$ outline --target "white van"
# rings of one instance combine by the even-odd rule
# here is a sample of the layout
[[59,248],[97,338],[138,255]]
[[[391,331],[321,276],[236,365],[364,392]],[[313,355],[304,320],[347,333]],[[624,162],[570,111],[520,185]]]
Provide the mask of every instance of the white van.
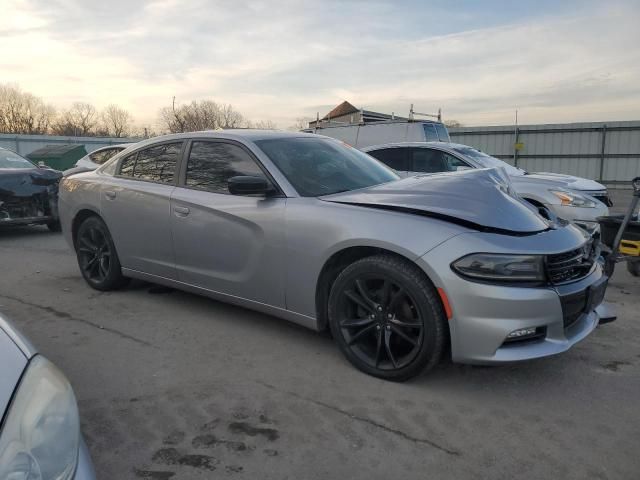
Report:
[[450,142],[449,134],[445,125],[439,122],[424,120],[411,121],[405,120],[391,120],[364,124],[327,126],[305,129],[304,132],[315,133],[337,139],[359,149],[370,146],[398,142],[429,142],[433,141]]

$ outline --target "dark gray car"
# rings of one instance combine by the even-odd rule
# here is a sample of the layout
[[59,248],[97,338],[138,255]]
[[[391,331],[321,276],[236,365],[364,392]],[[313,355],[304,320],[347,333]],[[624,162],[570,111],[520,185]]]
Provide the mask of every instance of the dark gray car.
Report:
[[404,179],[373,158],[341,142],[321,136],[297,133],[240,130],[181,134],[149,139],[125,150],[97,170],[63,179],[60,200],[63,232],[76,253],[82,274],[90,286],[103,291],[123,286],[129,276],[194,292],[285,318],[316,330],[330,328],[341,350],[354,365],[368,373],[390,379],[406,379],[436,364],[449,349],[454,361],[473,363],[500,363],[561,353],[591,333],[599,323],[607,280],[597,262],[598,246],[585,232],[569,224],[546,218],[515,194],[503,169],[479,169]]
[[18,479],[95,480],[95,475],[87,449],[81,436],[77,405],[73,391],[63,373],[37,351],[1,314],[0,316],[0,479]]

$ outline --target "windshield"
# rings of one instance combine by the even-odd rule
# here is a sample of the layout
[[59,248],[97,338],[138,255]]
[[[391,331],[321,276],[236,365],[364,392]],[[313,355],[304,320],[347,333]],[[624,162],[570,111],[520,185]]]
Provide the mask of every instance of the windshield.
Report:
[[301,196],[312,197],[353,190],[389,182],[400,178],[397,174],[372,157],[356,149],[338,141],[316,137],[308,138],[285,138],[261,140],[255,142],[283,174]]
[[483,167],[487,168],[500,167],[505,169],[509,175],[516,176],[523,175],[527,172],[523,170],[515,167],[501,160],[486,154],[480,151],[470,147],[459,147],[454,149],[455,151],[474,160]]
[[37,167],[34,164],[17,154],[9,150],[0,149],[0,169],[32,169]]

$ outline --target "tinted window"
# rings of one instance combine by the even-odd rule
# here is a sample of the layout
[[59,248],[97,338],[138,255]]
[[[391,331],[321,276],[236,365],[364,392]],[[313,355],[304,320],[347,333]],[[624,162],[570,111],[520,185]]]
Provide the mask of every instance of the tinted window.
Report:
[[310,135],[306,137],[298,137],[261,140],[255,142],[278,168],[301,196],[311,197],[358,189],[389,182],[399,179],[397,174],[370,156],[341,142]]
[[409,171],[407,159],[407,150],[404,148],[387,148],[389,149],[384,149],[368,152],[367,153],[380,161],[389,167],[397,171]]
[[423,123],[423,128],[425,133],[425,137],[426,141],[437,141],[439,140],[438,135],[433,124],[429,123]]
[[133,177],[138,179],[162,183],[171,183],[174,177],[174,173],[182,145],[182,141],[178,143],[171,143],[158,145],[139,151],[137,157],[133,173]]
[[457,171],[458,169],[469,168],[469,165],[461,160],[445,152],[439,150],[424,148],[412,149],[411,155],[412,159],[412,166],[411,171],[417,172],[432,173],[452,171]]
[[187,165],[187,169],[185,182],[187,186],[203,189],[211,192],[228,194],[228,179],[235,176],[257,176],[264,177],[264,174],[252,157],[242,148],[233,144],[219,142],[195,141],[192,145]]

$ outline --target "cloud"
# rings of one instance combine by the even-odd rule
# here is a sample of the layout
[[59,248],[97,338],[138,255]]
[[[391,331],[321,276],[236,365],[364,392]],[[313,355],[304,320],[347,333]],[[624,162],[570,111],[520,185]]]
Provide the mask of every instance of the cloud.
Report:
[[77,100],[90,101],[100,106],[116,102],[129,109],[143,123],[153,122],[160,107],[168,105],[175,94],[180,102],[207,98],[229,103],[252,119],[270,119],[284,127],[300,116],[314,116],[317,110],[345,99],[365,108],[406,114],[411,102],[421,111],[443,108],[445,116],[470,124],[509,123],[517,106],[526,122],[545,122],[635,118],[640,104],[640,61],[636,27],[640,10],[635,2],[593,3],[580,10],[558,7],[556,16],[535,14],[533,2],[515,2],[530,8],[505,14],[506,6],[474,10],[473,3],[406,2],[401,5],[385,1],[265,2],[159,0],[145,3],[116,0],[108,2],[60,0],[8,1],[9,20],[0,25],[0,62],[4,81],[11,81],[59,105]]

